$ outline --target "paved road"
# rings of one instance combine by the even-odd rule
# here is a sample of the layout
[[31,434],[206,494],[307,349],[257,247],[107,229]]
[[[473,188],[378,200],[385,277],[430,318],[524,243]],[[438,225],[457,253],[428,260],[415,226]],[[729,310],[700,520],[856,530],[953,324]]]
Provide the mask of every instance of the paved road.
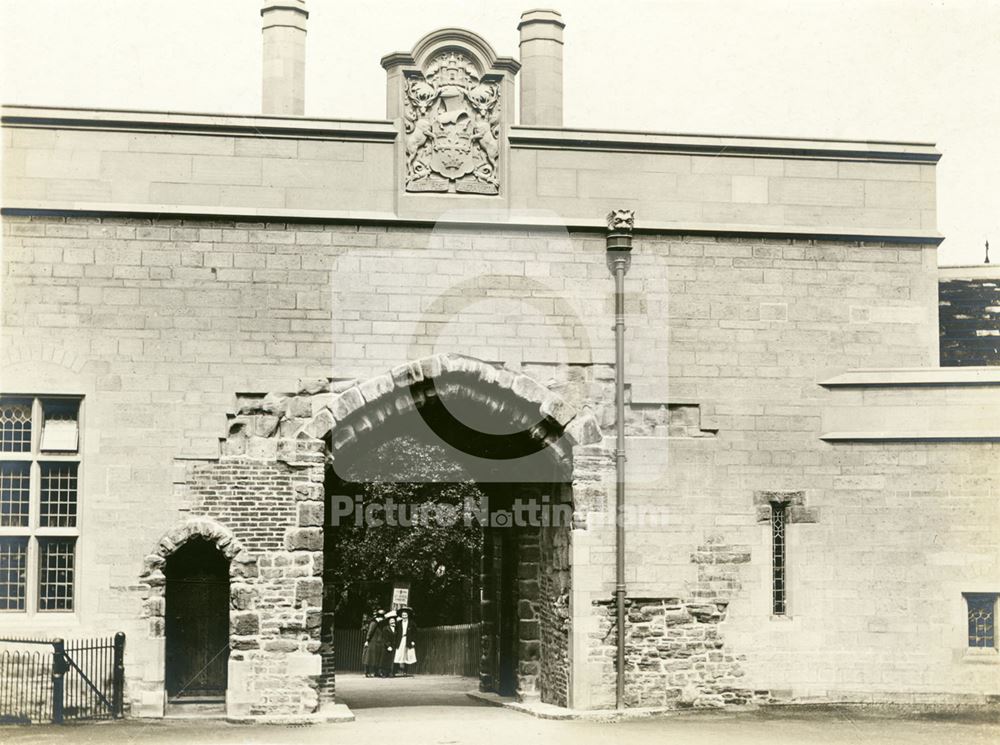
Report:
[[365,678],[362,674],[339,673],[336,678],[337,701],[346,704],[359,718],[367,709],[427,706],[456,707],[481,707],[486,705],[467,696],[467,692],[477,690],[479,679],[456,676],[419,676],[382,679],[376,678]]
[[878,745],[995,745],[1000,742],[1000,717],[899,717],[885,712],[847,708],[815,710],[785,708],[735,713],[690,713],[664,718],[613,723],[544,720],[471,701],[463,694],[476,683],[469,679],[440,677],[419,679],[366,680],[362,676],[338,676],[339,695],[353,707],[356,722],[310,726],[234,725],[217,721],[165,720],[116,722],[66,726],[0,727],[0,744],[132,745],[137,744],[330,745],[338,742],[363,745],[522,745],[570,743],[574,745],[618,745],[623,741],[677,745],[855,745],[869,742]]

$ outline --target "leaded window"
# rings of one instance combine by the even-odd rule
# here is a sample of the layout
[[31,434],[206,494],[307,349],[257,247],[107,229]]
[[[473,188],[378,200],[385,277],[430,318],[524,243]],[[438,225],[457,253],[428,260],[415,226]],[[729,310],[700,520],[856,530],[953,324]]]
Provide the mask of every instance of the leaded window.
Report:
[[7,462],[0,463],[0,527],[29,527],[31,467],[31,461]]
[[81,398],[65,396],[6,396],[0,396],[0,612],[48,612],[73,610],[79,518],[81,464],[79,434]]
[[786,565],[786,505],[782,503],[771,503],[772,562],[772,615],[785,615],[787,606]]
[[0,542],[0,611],[25,611],[27,559],[27,539],[20,537],[1,537]]
[[78,464],[74,462],[61,462],[53,463],[45,462],[40,464],[41,477],[40,498],[40,527],[75,527],[77,516],[77,499],[78,491],[77,476]]
[[0,405],[0,452],[9,452],[14,453],[27,452],[31,450],[32,431],[32,399],[23,399],[5,398]]
[[39,570],[39,611],[53,610],[73,610],[73,598],[75,551],[75,538],[45,538],[39,540],[40,551]]
[[968,646],[972,648],[993,649],[997,647],[996,640],[995,623],[998,594],[994,593],[965,593],[968,613]]

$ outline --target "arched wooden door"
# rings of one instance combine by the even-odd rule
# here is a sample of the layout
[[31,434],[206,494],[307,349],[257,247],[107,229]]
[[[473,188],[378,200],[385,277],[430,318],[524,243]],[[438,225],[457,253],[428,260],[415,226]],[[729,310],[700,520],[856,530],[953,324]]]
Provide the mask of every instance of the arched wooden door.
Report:
[[169,699],[188,698],[225,698],[229,647],[229,562],[215,546],[203,539],[191,539],[169,558],[166,565],[165,612],[166,661],[165,679]]

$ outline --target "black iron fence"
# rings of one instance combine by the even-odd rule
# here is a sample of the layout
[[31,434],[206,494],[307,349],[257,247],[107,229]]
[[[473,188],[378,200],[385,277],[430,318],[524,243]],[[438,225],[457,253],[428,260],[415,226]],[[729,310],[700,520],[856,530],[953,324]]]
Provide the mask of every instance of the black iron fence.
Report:
[[[51,649],[22,647],[18,648],[5,648],[0,651],[0,723],[26,723],[52,721],[52,666],[53,654]],[[0,647],[8,647],[5,642]]]
[[[421,628],[417,629],[416,642],[417,657],[416,674],[425,674],[478,676],[480,668],[481,624],[463,624],[458,625]],[[334,633],[336,670],[340,672],[357,672],[362,670],[363,633],[362,629],[345,629],[337,628]]]
[[119,718],[123,715],[124,661],[125,634],[119,632],[114,637],[65,641],[61,639],[0,638],[0,723],[30,723]]

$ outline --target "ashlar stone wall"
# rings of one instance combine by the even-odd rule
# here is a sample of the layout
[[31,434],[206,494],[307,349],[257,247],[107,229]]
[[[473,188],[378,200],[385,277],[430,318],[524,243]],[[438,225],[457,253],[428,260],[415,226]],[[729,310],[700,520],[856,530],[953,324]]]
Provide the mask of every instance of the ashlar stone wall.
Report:
[[[1,363],[4,382],[26,392],[83,394],[80,601],[77,613],[59,622],[68,637],[117,627],[129,634],[127,667],[136,680],[162,680],[161,644],[149,635],[137,578],[152,545],[199,509],[188,490],[189,464],[219,458],[219,435],[230,435],[220,460],[280,461],[281,449],[333,396],[409,361],[449,350],[505,365],[513,376],[522,374],[592,418],[593,444],[573,447],[573,501],[577,513],[569,548],[573,577],[569,603],[570,706],[602,706],[611,690],[586,648],[613,590],[613,529],[596,525],[592,513],[607,514],[614,495],[608,442],[613,430],[611,288],[599,231],[503,227],[492,230],[336,223],[4,215]],[[630,529],[626,555],[630,594],[695,602],[705,568],[690,557],[715,534],[727,545],[751,547],[750,562],[735,569],[741,586],[728,604],[721,637],[761,688],[826,692],[878,686],[891,694],[921,678],[920,689],[982,690],[984,676],[952,660],[954,631],[961,633],[961,585],[970,576],[988,590],[995,562],[979,553],[948,551],[951,586],[911,611],[892,615],[894,627],[925,629],[890,637],[892,650],[916,645],[937,651],[912,664],[879,657],[888,637],[866,630],[866,613],[885,596],[870,583],[868,564],[883,564],[905,579],[921,566],[918,584],[943,581],[944,565],[925,563],[926,541],[896,552],[888,537],[920,516],[946,528],[948,542],[981,528],[995,498],[988,482],[989,444],[903,444],[861,453],[857,445],[832,446],[819,439],[828,392],[817,382],[854,367],[917,367],[936,360],[937,272],[933,245],[639,233],[629,276],[629,498],[632,504],[669,507],[670,524]],[[788,623],[770,621],[766,527],[757,523],[755,492],[803,489],[823,521],[794,526],[790,573],[797,618]],[[879,507],[880,532],[863,540],[857,524],[901,476],[913,479],[905,494]],[[819,631],[847,592],[857,607],[839,630]],[[235,393],[292,392],[270,403],[258,395],[245,412]],[[296,380],[332,379],[331,388],[299,395]],[[284,506],[289,528],[306,530],[299,512]],[[840,664],[862,641],[864,662]],[[532,312],[506,303],[530,297]]]

